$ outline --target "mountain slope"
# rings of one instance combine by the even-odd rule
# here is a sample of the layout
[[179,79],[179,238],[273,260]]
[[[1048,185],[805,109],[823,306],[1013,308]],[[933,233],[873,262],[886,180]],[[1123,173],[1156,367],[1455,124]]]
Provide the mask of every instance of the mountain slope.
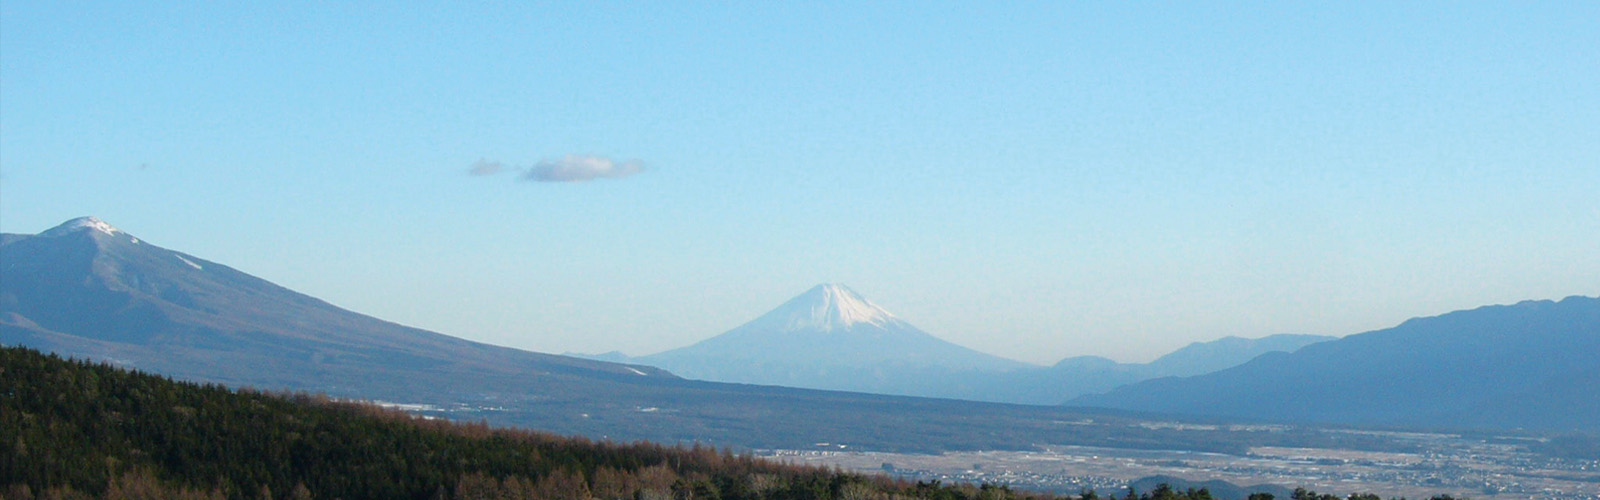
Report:
[[250,373],[249,383],[303,387],[332,382],[327,389],[369,378],[375,373],[486,371],[506,375],[560,374],[578,376],[672,376],[659,370],[527,352],[477,343],[395,324],[347,311],[211,261],[150,245],[95,218],[79,218],[34,236],[14,235],[0,248],[5,280],[0,285],[0,324],[6,327],[4,339],[49,349],[86,353],[132,366],[184,377],[235,383],[247,381],[228,377],[229,373]]
[[1148,363],[1123,363],[1097,356],[1080,356],[1066,358],[1049,367],[1031,367],[1018,371],[992,374],[986,379],[970,382],[987,386],[987,392],[994,400],[1030,404],[1059,404],[1081,395],[1102,393],[1132,383],[1160,377],[1195,375],[1234,366],[1269,352],[1292,351],[1309,344],[1325,341],[1334,337],[1310,335],[1281,334],[1255,339],[1229,337],[1209,342],[1196,342]]
[[[1137,426],[1136,419],[1107,412],[872,395],[685,380],[649,367],[598,362],[485,345],[399,325],[347,311],[208,260],[156,247],[96,220],[80,219],[37,235],[3,235],[0,246],[0,344],[26,346],[73,357],[90,358],[188,380],[327,393],[331,396],[395,401],[432,416],[521,426],[619,441],[698,442],[737,447],[803,449],[821,443],[848,444],[849,448],[929,452],[970,449],[1025,449],[1042,442],[1106,446],[1237,450],[1259,440],[1258,436],[1220,431],[1195,432]],[[1305,433],[1271,438],[1300,442],[1344,438]],[[1093,421],[1084,425],[1061,426],[1062,421]]]
[[[420,388],[454,398],[457,377],[497,378],[503,386],[537,375],[547,391],[584,392],[591,378],[673,377],[659,369],[521,351],[478,343],[394,324],[345,310],[200,257],[160,248],[94,218],[79,218],[35,235],[6,234],[0,241],[4,278],[0,283],[0,341],[107,360],[188,379],[341,393],[413,394],[420,380],[440,379]],[[991,356],[934,338],[840,285],[820,286],[739,328],[695,346],[637,360],[678,370],[696,379],[1033,404],[1055,404],[1071,396],[1150,378],[1138,367],[1090,364],[1081,369],[1043,368]]]
[[639,362],[664,368],[685,377],[706,380],[905,395],[982,399],[984,389],[971,383],[974,373],[1018,371],[1031,365],[993,356],[938,339],[899,318],[840,284],[819,285],[751,321],[720,335],[689,346],[634,359]]
[[1233,367],[1270,352],[1292,352],[1309,345],[1335,339],[1331,336],[1295,334],[1278,334],[1252,339],[1232,336],[1212,341],[1192,343],[1146,364],[1142,371],[1146,378],[1194,376]]
[[1560,301],[1529,301],[1507,306],[1493,306],[1410,320],[1396,327],[1311,345],[1294,352],[1265,355],[1237,367],[1197,377],[1157,379],[1127,386],[1104,395],[1079,397],[1073,404],[1201,415],[1259,418],[1284,421],[1460,427],[1486,427],[1600,431],[1600,390],[1600,311],[1600,298],[1570,297]]
[[996,357],[938,339],[867,300],[843,285],[827,284],[817,286],[744,325],[693,345],[639,358],[626,358],[615,352],[588,357],[599,360],[636,362],[661,367],[684,377],[705,380],[1027,404],[1059,404],[1078,395],[1103,392],[1130,383],[1157,377],[1193,375],[1237,365],[1266,352],[1285,351],[1332,338],[1312,335],[1278,335],[1257,339],[1230,338],[1193,344],[1147,364],[1121,363],[1094,356],[1067,358],[1053,366],[1043,367]]

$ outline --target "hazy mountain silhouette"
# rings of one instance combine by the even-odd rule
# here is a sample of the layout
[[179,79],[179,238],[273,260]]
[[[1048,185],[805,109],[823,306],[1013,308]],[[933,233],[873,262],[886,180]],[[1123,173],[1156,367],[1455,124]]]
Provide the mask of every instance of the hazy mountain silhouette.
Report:
[[602,360],[636,362],[660,367],[687,378],[718,381],[1029,404],[1059,404],[1077,395],[1107,391],[1119,386],[1155,377],[1197,374],[1237,365],[1266,352],[1296,349],[1304,345],[1333,338],[1307,335],[1279,335],[1258,339],[1228,338],[1216,341],[1196,343],[1147,364],[1121,363],[1095,356],[1070,357],[1048,368],[996,357],[938,339],[876,305],[841,284],[819,285],[742,326],[693,345],[639,358],[625,358],[614,352],[590,357]]
[[1053,366],[1040,370],[1031,370],[1020,377],[1007,376],[994,383],[997,392],[1015,394],[1018,401],[1039,404],[1059,404],[1081,395],[1103,393],[1125,385],[1154,378],[1197,375],[1235,366],[1267,353],[1294,351],[1304,346],[1336,338],[1329,336],[1294,334],[1280,334],[1254,339],[1231,337],[1210,341],[1192,343],[1148,363],[1121,363],[1099,356],[1081,356],[1065,358]]
[[685,377],[705,380],[906,395],[979,399],[984,388],[972,384],[980,374],[1021,370],[1031,365],[979,352],[934,337],[867,300],[843,285],[825,284],[813,288],[749,322],[720,335],[688,346],[632,360],[666,369]]
[[1177,413],[1286,421],[1450,427],[1486,427],[1600,431],[1600,336],[1600,298],[1571,297],[1558,301],[1526,301],[1513,305],[1491,306],[1406,321],[1398,326],[1311,345],[1291,353],[1268,354],[1233,368],[1195,377],[1148,380],[1101,395],[1078,397],[1073,404]]
[[1213,372],[1239,365],[1268,352],[1293,352],[1305,346],[1335,339],[1331,336],[1296,334],[1279,334],[1253,339],[1232,336],[1212,341],[1193,343],[1145,364],[1143,371],[1147,378],[1178,376],[1190,376]]
[[[669,443],[690,441],[755,448],[808,448],[823,442],[859,448],[929,452],[957,449],[1025,449],[1042,442],[1131,447],[1183,448],[1226,451],[1248,446],[1257,436],[1232,433],[1198,433],[1137,426],[1135,419],[1109,412],[861,394],[686,380],[651,367],[600,362],[496,347],[390,323],[342,309],[211,261],[151,245],[96,219],[82,217],[36,235],[0,234],[0,344],[25,346],[74,357],[94,359],[189,380],[328,393],[333,396],[428,404],[432,415],[619,440],[646,439]],[[1094,424],[1061,426],[1062,420]]]
[[425,376],[434,373],[467,372],[518,375],[673,377],[659,370],[529,352],[483,344],[399,325],[344,310],[214,262],[151,245],[92,217],[73,220],[34,236],[9,234],[0,250],[0,262],[4,262],[4,279],[0,286],[0,319],[6,342],[116,361],[124,365],[187,378],[224,382],[335,389],[343,385],[356,385],[384,374]]
[[[94,218],[79,218],[36,235],[5,234],[0,243],[5,278],[0,284],[0,341],[110,361],[188,379],[355,394],[409,394],[416,390],[452,393],[478,388],[456,380],[462,377],[500,377],[500,384],[520,385],[533,376],[549,390],[584,391],[591,378],[673,377],[663,370],[503,348],[398,325],[339,308],[205,259],[155,246]],[[751,323],[692,347],[643,360],[682,370],[696,378],[788,386],[1052,405],[1078,393],[1075,384],[1101,390],[1142,379],[1115,365],[1103,372],[1071,371],[1061,373],[977,352],[930,336],[839,285],[817,287]],[[417,385],[434,377],[455,382]],[[609,361],[630,361],[617,353]]]

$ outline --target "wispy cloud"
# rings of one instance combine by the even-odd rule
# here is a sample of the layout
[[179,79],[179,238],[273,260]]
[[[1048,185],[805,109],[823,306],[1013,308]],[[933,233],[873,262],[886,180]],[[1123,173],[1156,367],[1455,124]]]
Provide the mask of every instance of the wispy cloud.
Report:
[[480,159],[470,165],[468,169],[468,174],[475,176],[483,176],[492,175],[500,172],[504,167],[503,163],[486,159]]
[[541,182],[578,182],[604,178],[624,178],[641,172],[645,169],[639,160],[617,161],[607,157],[578,155],[567,155],[558,159],[547,159],[541,161],[526,171],[521,177],[526,180]]

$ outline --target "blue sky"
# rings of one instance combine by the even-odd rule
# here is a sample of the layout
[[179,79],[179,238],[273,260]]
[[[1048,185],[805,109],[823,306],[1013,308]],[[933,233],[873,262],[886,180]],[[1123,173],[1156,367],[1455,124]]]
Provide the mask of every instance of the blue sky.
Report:
[[1582,1],[1493,6],[1485,2],[1198,3],[844,2],[480,4],[228,2],[87,4],[6,1],[0,7],[0,231],[33,233],[79,215],[95,215],[148,241],[227,264],[359,312],[486,342],[549,352],[621,350],[638,355],[684,345],[735,327],[820,282],[842,282],[935,335],[995,354],[1040,363],[1082,353],[1142,361],[1196,340],[1290,332],[1344,335],[1477,305],[1600,293],[1600,4]]

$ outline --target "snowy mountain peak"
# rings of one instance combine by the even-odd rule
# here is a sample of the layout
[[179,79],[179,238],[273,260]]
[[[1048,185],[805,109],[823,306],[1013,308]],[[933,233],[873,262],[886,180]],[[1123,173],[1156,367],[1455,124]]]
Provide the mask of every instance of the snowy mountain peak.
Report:
[[849,328],[859,324],[883,326],[900,320],[883,308],[872,303],[847,287],[839,284],[821,284],[787,302],[767,315],[782,321],[782,330],[787,331],[815,330],[830,331]]
[[73,219],[43,232],[38,235],[46,238],[78,233],[85,230],[97,231],[107,235],[126,234],[115,227],[95,217],[89,216]]

